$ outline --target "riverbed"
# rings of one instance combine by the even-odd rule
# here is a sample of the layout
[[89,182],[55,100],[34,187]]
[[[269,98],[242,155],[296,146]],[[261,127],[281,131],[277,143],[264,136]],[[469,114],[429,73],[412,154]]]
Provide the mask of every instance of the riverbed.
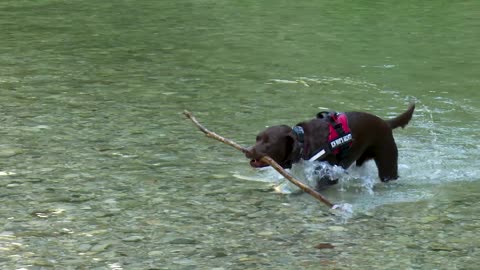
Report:
[[[479,147],[478,141],[480,106],[479,82],[480,58],[477,16],[480,4],[476,1],[425,3],[411,1],[374,3],[317,1],[306,3],[291,1],[90,1],[25,0],[0,2],[0,109],[0,269],[430,269],[477,269],[480,262],[480,207],[477,202],[480,194]],[[313,198],[284,183],[275,171],[253,169],[241,152],[203,136],[181,113],[188,108],[206,127],[245,146],[253,144],[256,134],[267,126],[281,124],[292,125],[315,116],[320,111],[366,111],[387,119],[401,113],[413,102],[417,103],[413,119],[406,128],[393,131],[399,151],[399,180],[381,184],[373,161],[342,176],[339,184],[321,192],[333,202],[351,205],[352,212],[349,216],[335,214]],[[293,173],[301,178],[302,168]]]

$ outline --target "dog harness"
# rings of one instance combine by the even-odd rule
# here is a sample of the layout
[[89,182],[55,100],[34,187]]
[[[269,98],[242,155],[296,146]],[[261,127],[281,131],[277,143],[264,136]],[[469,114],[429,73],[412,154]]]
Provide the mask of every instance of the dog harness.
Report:
[[[321,119],[325,119],[329,124],[328,149],[321,148],[314,152],[316,153],[308,161],[315,161],[322,158],[329,153],[331,153],[336,156],[340,162],[347,154],[352,142],[352,135],[350,129],[348,125],[348,119],[344,113],[330,112],[321,112],[317,114],[317,118]],[[294,126],[293,130],[301,144],[304,144],[304,133],[303,128],[299,126]]]

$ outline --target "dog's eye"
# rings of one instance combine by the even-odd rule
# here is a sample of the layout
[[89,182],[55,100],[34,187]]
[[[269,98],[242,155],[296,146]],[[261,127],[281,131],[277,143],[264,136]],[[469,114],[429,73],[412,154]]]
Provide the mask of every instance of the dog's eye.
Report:
[[268,142],[268,136],[267,136],[263,134],[264,135],[259,135],[256,137],[256,141],[258,142],[260,141],[264,142]]

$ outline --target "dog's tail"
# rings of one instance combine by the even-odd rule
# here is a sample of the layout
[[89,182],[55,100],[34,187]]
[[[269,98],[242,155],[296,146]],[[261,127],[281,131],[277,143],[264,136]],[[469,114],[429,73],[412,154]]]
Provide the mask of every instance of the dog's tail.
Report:
[[386,120],[386,121],[391,128],[392,129],[394,129],[398,127],[402,127],[403,128],[408,124],[412,117],[415,107],[415,103],[412,103],[407,110],[400,115],[392,119]]

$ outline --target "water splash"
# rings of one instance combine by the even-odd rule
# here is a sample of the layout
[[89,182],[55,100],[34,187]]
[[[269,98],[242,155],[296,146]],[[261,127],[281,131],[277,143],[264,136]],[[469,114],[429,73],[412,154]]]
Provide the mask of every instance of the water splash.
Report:
[[[295,164],[290,171],[296,178],[312,187],[316,187],[316,179],[323,175],[340,181],[336,184],[320,192],[325,195],[332,201],[336,203],[348,202],[356,214],[369,211],[379,206],[407,202],[420,201],[436,196],[435,187],[451,182],[462,181],[475,181],[479,179],[480,171],[473,160],[478,156],[479,146],[475,138],[478,122],[474,121],[467,126],[460,126],[461,121],[474,119],[479,109],[467,103],[451,105],[449,100],[441,99],[434,99],[426,103],[420,99],[410,96],[404,98],[406,104],[414,99],[417,106],[413,120],[405,130],[399,129],[395,131],[395,138],[399,152],[398,166],[400,178],[396,181],[381,183],[378,178],[378,171],[373,161],[366,162],[362,167],[353,166],[346,170],[336,166],[332,166],[325,163],[304,161]],[[259,171],[252,171],[253,177],[271,184],[276,192],[283,194],[300,193],[300,189],[286,180],[271,168],[266,168]],[[317,83],[313,79],[301,77],[310,84]],[[383,94],[395,96],[399,93],[390,91]],[[324,81],[319,79],[318,83],[333,82],[336,80]],[[452,109],[458,113],[452,114]],[[460,117],[458,112],[462,112]]]
[[[338,185],[332,185],[329,189],[337,190],[340,194],[345,193],[351,189],[372,195],[374,194],[374,186],[377,181],[376,168],[372,162],[367,162],[363,167],[357,167],[353,166],[347,170],[335,165],[331,165],[326,162],[312,162],[303,160],[292,165],[292,168],[286,170],[300,181],[308,185],[313,188],[317,187],[317,180],[324,178],[338,181]],[[271,166],[259,169],[253,169],[249,175],[241,174],[237,172],[232,173],[234,177],[244,180],[270,183],[274,191],[278,193],[285,194],[300,193],[301,189],[284,178],[276,171]]]
[[339,203],[341,204],[336,204],[330,209],[330,213],[334,215],[339,219],[336,220],[342,223],[347,223],[349,219],[353,217],[354,214],[353,205],[348,203]]

